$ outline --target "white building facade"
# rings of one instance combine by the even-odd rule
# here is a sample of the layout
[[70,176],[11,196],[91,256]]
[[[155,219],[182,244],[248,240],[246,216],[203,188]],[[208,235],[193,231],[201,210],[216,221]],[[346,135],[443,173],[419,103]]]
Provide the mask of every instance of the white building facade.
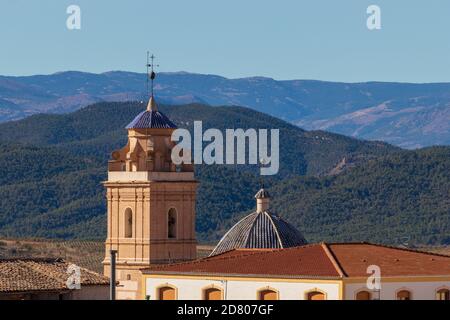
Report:
[[[322,244],[308,245],[285,249],[235,250],[195,261],[154,267],[143,270],[142,298],[150,300],[326,300],[450,300],[450,257],[431,253],[365,243]],[[369,272],[373,266],[379,267],[380,275]]]
[[213,289],[220,291],[220,295],[223,300],[261,300],[264,292],[274,292],[276,299],[285,300],[307,300],[310,294],[316,292],[324,294],[325,298],[332,300],[341,300],[341,281],[326,281],[299,279],[250,279],[228,278],[217,278],[213,277],[209,278],[193,277],[191,279],[172,277],[167,277],[163,278],[150,276],[145,278],[145,298],[149,300],[157,300],[161,299],[160,289],[166,287],[173,287],[176,291],[176,299],[183,300],[206,300],[208,290]]
[[172,288],[175,293],[174,299],[181,300],[207,300],[208,292],[212,289],[219,291],[221,300],[262,300],[262,292],[273,291],[277,300],[310,300],[317,295],[325,300],[436,300],[447,300],[450,289],[450,277],[443,277],[439,279],[404,279],[400,281],[392,281],[388,279],[381,283],[381,290],[371,290],[367,288],[366,283],[352,283],[352,280],[338,280],[278,279],[241,279],[209,277],[205,278],[199,277],[178,277],[146,276],[145,281],[145,289],[144,298],[148,300],[158,300],[163,298],[160,292],[161,288]]

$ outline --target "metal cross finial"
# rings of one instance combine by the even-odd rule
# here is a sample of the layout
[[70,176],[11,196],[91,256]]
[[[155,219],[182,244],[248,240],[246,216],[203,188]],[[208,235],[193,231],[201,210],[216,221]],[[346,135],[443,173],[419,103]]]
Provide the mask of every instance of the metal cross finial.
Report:
[[155,74],[154,69],[155,67],[159,67],[159,65],[155,65],[154,62],[155,57],[152,53],[151,57],[150,54],[147,50],[147,65],[146,63],[147,71],[147,95],[149,90],[148,85],[148,81],[150,77],[151,83],[151,97],[153,97],[154,87],[154,83],[153,83],[156,76],[156,72]]
[[[259,161],[259,169],[263,168],[268,162],[266,158],[262,157],[261,157]],[[264,183],[262,175],[260,175],[260,188],[263,189],[264,189]]]

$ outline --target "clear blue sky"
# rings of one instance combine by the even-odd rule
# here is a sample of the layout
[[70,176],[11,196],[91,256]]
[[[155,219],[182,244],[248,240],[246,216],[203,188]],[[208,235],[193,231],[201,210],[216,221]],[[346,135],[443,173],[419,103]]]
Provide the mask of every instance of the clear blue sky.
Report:
[[[0,0],[0,74],[13,75],[45,74],[67,70],[98,72],[113,70],[144,71],[145,53],[148,49],[157,56],[161,71],[184,71],[222,75],[233,78],[249,76],[268,76],[277,79],[317,79],[355,82],[372,80],[426,82],[450,81],[450,1],[446,0],[277,0],[133,0],[123,1],[101,0],[42,0],[36,1],[14,0]],[[366,10],[369,4],[378,4],[382,11],[382,31],[369,31],[366,26]],[[75,31],[66,29],[66,7],[71,4],[80,5],[82,12],[82,29]]]

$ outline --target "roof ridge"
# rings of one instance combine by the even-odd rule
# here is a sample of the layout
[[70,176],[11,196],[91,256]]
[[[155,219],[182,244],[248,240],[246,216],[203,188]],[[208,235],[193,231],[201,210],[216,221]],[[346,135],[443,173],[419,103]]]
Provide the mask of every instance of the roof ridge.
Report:
[[404,251],[408,252],[424,254],[434,256],[438,256],[443,257],[450,258],[450,255],[443,254],[420,250],[415,249],[398,247],[391,245],[380,244],[363,241],[361,242],[341,242],[343,243],[336,242],[332,243],[332,242],[326,244],[329,245],[360,245],[362,244],[391,249]]
[[[293,250],[301,248],[310,247],[319,246],[322,244],[320,243],[307,243],[307,244],[296,246],[283,248],[282,250],[285,251],[289,250]],[[278,249],[276,250],[281,250],[279,249]]]
[[0,263],[3,262],[18,262],[22,261],[27,262],[31,261],[36,262],[64,262],[65,260],[59,257],[34,257],[36,258],[30,257],[0,257]]
[[281,248],[282,250],[284,247],[284,246],[281,239],[280,235],[278,231],[278,227],[276,226],[274,221],[273,220],[272,215],[268,212],[266,211],[262,212],[268,217],[274,229],[278,240]]
[[[252,223],[251,223],[249,232],[247,232],[246,237],[243,243],[244,243],[245,247],[247,247],[250,236],[250,235],[255,227],[255,222],[258,217],[260,213],[256,211],[246,216],[248,218],[249,216],[253,216],[252,219],[253,217]],[[239,225],[239,221],[238,223],[235,225]]]
[[334,254],[325,242],[324,241],[321,245],[327,256],[330,260],[334,267],[341,277],[348,277],[348,276],[343,269],[338,260]]
[[[250,256],[258,254],[265,254],[280,250],[281,249],[266,248],[268,249],[261,250],[257,249],[253,249],[249,248],[248,251],[250,252],[244,254],[236,255],[221,257],[215,260],[227,260],[234,259],[238,257],[243,257]],[[238,249],[234,249],[227,252],[239,251]],[[248,250],[243,250],[243,251],[247,251]]]

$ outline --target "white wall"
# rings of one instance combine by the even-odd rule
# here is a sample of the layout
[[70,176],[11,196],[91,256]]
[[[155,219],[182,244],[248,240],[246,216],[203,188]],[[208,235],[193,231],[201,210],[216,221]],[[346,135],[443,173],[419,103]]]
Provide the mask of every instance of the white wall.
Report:
[[[146,278],[146,294],[152,301],[157,298],[156,294],[157,288],[168,284],[177,288],[179,300],[199,300],[203,299],[203,289],[212,285],[216,287],[224,289],[225,299],[232,300],[253,300],[257,299],[257,292],[261,289],[268,287],[278,290],[280,300],[303,300],[306,292],[318,289],[326,293],[328,300],[339,300],[339,283],[318,283],[307,281],[296,280],[280,281],[260,280],[253,281],[239,280],[228,280],[223,282],[216,279],[188,279],[165,277],[159,278]],[[407,282],[381,282],[380,300],[395,300],[397,291],[404,289],[409,290],[412,294],[412,300],[435,300],[437,290],[443,288],[450,289],[450,281]],[[366,290],[365,283],[359,283],[345,284],[345,300],[354,300],[357,292],[363,289]]]
[[[444,287],[450,290],[450,281],[421,282],[383,282],[382,280],[381,285],[380,300],[396,300],[396,292],[403,289],[410,291],[412,294],[412,300],[436,300],[436,291]],[[348,300],[355,300],[355,293],[363,289],[370,291],[365,288],[365,283],[355,283],[353,284],[345,284],[345,298]]]
[[213,285],[224,289],[225,300],[256,300],[258,290],[263,289],[268,286],[279,291],[279,299],[284,300],[303,300],[306,292],[316,289],[324,291],[327,295],[327,299],[331,300],[335,300],[339,299],[339,283],[319,283],[297,282],[284,282],[257,280],[259,281],[232,280],[228,280],[224,283],[218,280],[197,279],[155,278],[146,278],[146,294],[152,300],[156,300],[156,288],[168,284],[174,286],[178,289],[178,300],[199,300],[203,299],[203,288]]
[[109,285],[82,285],[80,290],[72,290],[69,298],[67,299],[74,300],[109,300]]

